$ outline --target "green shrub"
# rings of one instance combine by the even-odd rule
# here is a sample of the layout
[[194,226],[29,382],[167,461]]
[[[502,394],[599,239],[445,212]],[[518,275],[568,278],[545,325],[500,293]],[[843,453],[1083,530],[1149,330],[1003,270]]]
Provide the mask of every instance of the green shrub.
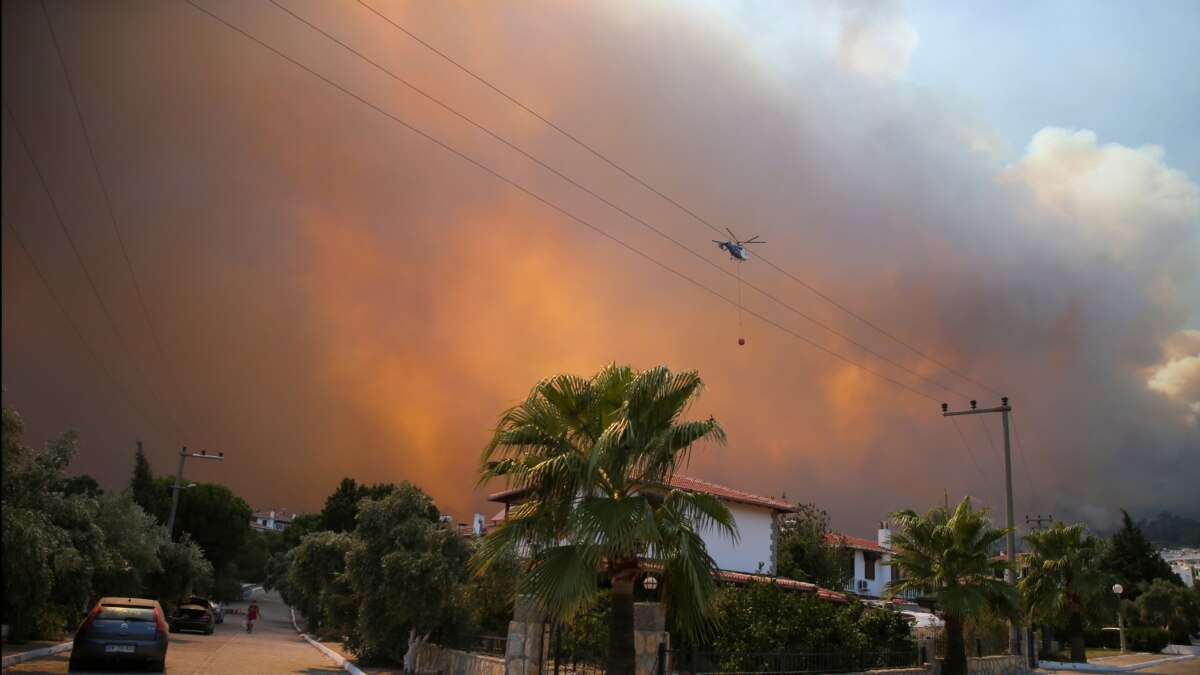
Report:
[[[1104,630],[1097,628],[1089,628],[1085,630],[1085,644],[1086,648],[1093,649],[1101,648],[1108,649],[1119,649],[1120,645],[1120,638],[1119,631],[1111,630]],[[1062,638],[1063,634],[1056,634],[1056,637]],[[1129,631],[1134,629],[1127,629],[1127,638]]]
[[1170,643],[1171,635],[1167,630],[1161,628],[1147,627],[1126,628],[1126,642],[1128,650],[1140,652],[1158,653]]

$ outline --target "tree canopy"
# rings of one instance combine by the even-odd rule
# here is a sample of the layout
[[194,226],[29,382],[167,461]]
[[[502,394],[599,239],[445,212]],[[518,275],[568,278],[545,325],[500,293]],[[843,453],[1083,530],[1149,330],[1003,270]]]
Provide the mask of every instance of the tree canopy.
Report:
[[439,514],[433,500],[416,486],[403,482],[379,499],[368,499],[362,503],[346,557],[345,576],[358,599],[357,612],[357,633],[351,647],[368,657],[385,656],[397,660],[408,656],[415,639],[437,630],[461,603],[461,589],[465,580],[468,544],[457,531],[439,522]]
[[[253,512],[248,503],[226,486],[214,483],[198,483],[195,487],[181,490],[175,523],[176,536],[187,533],[217,570],[222,569],[236,558],[250,531],[249,523]],[[174,483],[174,477],[160,476],[155,479],[157,490],[169,495]]]
[[2,414],[2,471],[0,482],[3,516],[3,621],[11,625],[13,638],[18,640],[44,631],[39,622],[59,623],[90,598],[93,570],[103,559],[103,534],[94,522],[99,503],[84,494],[66,495],[63,491],[65,469],[78,451],[78,436],[71,430],[46,443],[40,453],[21,444],[20,439],[25,430],[24,423],[13,408],[4,407]]
[[1082,524],[1066,525],[1059,521],[1048,529],[1031,533],[1024,538],[1031,550],[1028,573],[1020,584],[1029,618],[1052,624],[1066,623],[1071,644],[1071,659],[1075,662],[1086,663],[1084,632],[1085,619],[1091,616],[1114,616],[1118,602],[1112,591],[1113,577],[1100,567],[1100,558],[1105,549],[1105,542],[1089,534]]
[[681,626],[696,634],[710,626],[716,566],[698,532],[705,527],[736,540],[736,523],[726,506],[713,496],[669,488],[667,481],[688,457],[694,442],[725,442],[724,431],[715,419],[692,421],[682,419],[704,384],[694,371],[673,373],[664,366],[641,371],[611,363],[589,378],[565,374],[539,381],[525,400],[505,412],[481,460],[480,482],[501,478],[524,492],[525,502],[509,510],[505,521],[487,536],[475,555],[476,566],[483,570],[511,553],[529,553],[531,566],[518,587],[553,618],[569,619],[595,602],[601,578],[612,585],[612,606],[606,668],[610,675],[632,675],[634,668],[633,603],[634,584],[644,573],[645,560],[662,572],[661,596]]
[[829,515],[813,503],[799,503],[795,514],[789,516],[783,521],[777,546],[778,554],[777,572],[780,576],[816,584],[825,588],[836,589],[843,588],[852,576],[847,562],[851,552],[841,546],[829,543]]
[[961,675],[968,672],[963,634],[964,622],[990,609],[1015,621],[1019,621],[1018,597],[1014,589],[999,577],[1010,564],[992,555],[992,547],[1009,533],[1009,528],[994,528],[984,509],[976,509],[968,495],[956,507],[950,507],[948,502],[919,515],[910,509],[892,513],[891,520],[900,528],[892,534],[892,564],[903,573],[886,584],[886,593],[890,598],[910,590],[931,594],[946,613],[947,655],[944,666],[947,675]]
[[1102,558],[1102,566],[1117,577],[1118,581],[1127,589],[1125,597],[1135,601],[1141,592],[1141,585],[1149,583],[1156,579],[1163,579],[1175,584],[1182,585],[1182,581],[1162,558],[1142,531],[1132,520],[1126,511],[1122,509],[1122,526],[1111,536],[1109,549]]
[[322,527],[333,532],[349,532],[355,529],[358,510],[361,502],[366,499],[381,499],[395,489],[396,485],[388,483],[368,485],[358,483],[354,478],[344,477],[334,492],[329,495],[320,514]]

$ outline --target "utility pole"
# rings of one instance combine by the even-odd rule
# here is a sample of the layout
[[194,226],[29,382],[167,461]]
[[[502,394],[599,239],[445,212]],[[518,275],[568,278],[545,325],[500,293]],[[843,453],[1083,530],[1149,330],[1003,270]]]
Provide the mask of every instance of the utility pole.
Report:
[[[970,410],[950,411],[946,403],[941,404],[943,417],[991,413],[1001,413],[1003,426],[1006,489],[1006,526],[1008,530],[1006,538],[1007,557],[1011,567],[1006,571],[1006,579],[1010,586],[1016,587],[1016,549],[1013,498],[1009,422],[1009,413],[1011,409],[1008,397],[1002,397],[1000,406],[981,409],[977,408],[977,401],[970,400]],[[1020,642],[1015,623],[1010,623],[1010,654],[1019,654]]]
[[173,528],[178,505],[180,491],[184,488],[182,484],[182,480],[185,461],[188,457],[203,459],[223,461],[223,452],[220,452],[216,455],[207,455],[206,450],[201,450],[200,453],[188,453],[185,445],[181,450],[180,457],[175,483],[173,489],[172,506],[166,527],[168,531],[168,538],[173,541]]

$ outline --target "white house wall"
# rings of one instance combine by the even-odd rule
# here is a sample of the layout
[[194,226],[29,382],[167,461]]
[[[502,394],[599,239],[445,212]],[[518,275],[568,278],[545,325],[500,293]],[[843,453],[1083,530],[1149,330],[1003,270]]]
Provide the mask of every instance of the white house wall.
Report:
[[737,503],[725,502],[737,524],[741,539],[735,545],[712,529],[702,530],[700,533],[710,554],[720,569],[748,573],[756,573],[761,562],[764,572],[774,573],[773,543],[774,537],[773,528],[774,512],[764,508]]
[[890,554],[883,554],[882,559],[875,559],[875,579],[867,579],[865,554],[862,550],[856,549],[853,551],[854,569],[853,578],[847,583],[847,590],[860,595],[878,597],[882,596],[886,583],[891,580],[892,566],[883,564],[890,559]]

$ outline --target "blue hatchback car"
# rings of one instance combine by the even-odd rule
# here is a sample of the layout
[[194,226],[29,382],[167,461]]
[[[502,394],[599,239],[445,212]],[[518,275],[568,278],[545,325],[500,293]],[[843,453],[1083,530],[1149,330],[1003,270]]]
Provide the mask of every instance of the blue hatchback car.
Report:
[[156,600],[133,598],[107,597],[100,599],[78,628],[75,634],[68,667],[71,671],[79,670],[86,662],[138,662],[147,664],[156,672],[164,671],[169,639],[168,628],[162,608]]

